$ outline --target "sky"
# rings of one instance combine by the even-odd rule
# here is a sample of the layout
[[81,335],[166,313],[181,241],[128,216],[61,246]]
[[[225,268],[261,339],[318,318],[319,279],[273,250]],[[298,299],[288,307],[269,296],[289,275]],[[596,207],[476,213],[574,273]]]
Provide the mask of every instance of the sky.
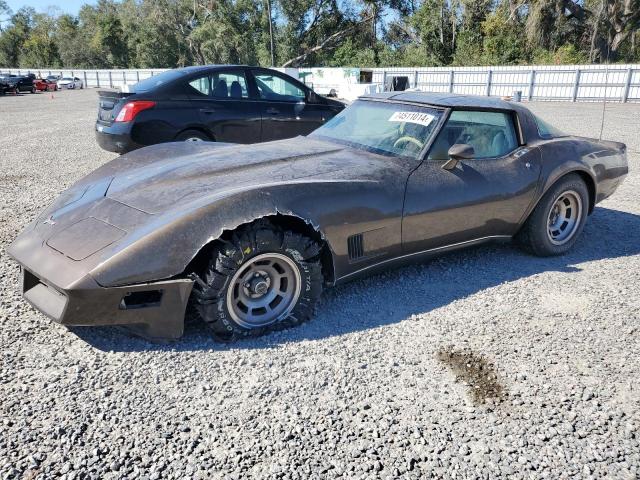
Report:
[[95,0],[57,0],[59,1],[51,0],[5,0],[6,2],[13,12],[15,12],[24,6],[34,7],[39,12],[46,11],[48,7],[52,6],[57,7],[65,13],[76,14],[79,12],[81,6],[87,3],[92,4],[96,3]]

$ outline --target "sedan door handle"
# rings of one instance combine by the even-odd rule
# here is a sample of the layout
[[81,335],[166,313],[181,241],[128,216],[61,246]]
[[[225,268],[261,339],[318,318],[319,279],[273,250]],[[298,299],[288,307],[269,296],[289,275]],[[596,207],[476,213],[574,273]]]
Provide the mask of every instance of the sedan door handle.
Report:
[[281,112],[275,108],[270,108],[266,110],[266,113],[269,114],[273,115],[277,115]]
[[212,114],[216,112],[214,109],[201,109],[200,111],[205,114]]

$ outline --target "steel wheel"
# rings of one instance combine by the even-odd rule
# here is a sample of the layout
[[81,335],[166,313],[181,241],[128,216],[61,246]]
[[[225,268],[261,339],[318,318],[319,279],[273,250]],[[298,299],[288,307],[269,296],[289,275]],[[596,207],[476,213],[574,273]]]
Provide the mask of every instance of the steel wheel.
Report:
[[549,211],[547,232],[549,240],[555,245],[562,245],[568,242],[572,238],[579,227],[582,215],[582,201],[580,195],[572,190],[568,190],[560,194]]
[[226,301],[229,313],[235,322],[246,328],[254,328],[266,326],[288,316],[295,306],[300,295],[301,285],[301,276],[298,268],[292,259],[285,255],[274,253],[265,253],[252,258],[235,272],[228,289]]

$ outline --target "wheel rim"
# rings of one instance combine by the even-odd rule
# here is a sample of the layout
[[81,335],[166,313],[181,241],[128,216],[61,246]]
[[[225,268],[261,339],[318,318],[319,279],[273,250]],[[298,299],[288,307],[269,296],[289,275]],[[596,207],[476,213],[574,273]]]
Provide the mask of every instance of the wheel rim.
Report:
[[204,141],[201,138],[197,137],[189,137],[184,140],[187,142],[199,142]]
[[547,231],[549,240],[556,245],[563,245],[573,238],[580,224],[582,213],[582,201],[580,196],[576,191],[566,191],[559,195],[550,210],[548,218],[548,227]]
[[252,258],[241,267],[232,278],[227,294],[227,308],[233,320],[245,328],[255,328],[265,326],[276,322],[288,316],[295,306],[300,295],[301,283],[300,271],[292,259],[285,255],[274,253],[267,253]]

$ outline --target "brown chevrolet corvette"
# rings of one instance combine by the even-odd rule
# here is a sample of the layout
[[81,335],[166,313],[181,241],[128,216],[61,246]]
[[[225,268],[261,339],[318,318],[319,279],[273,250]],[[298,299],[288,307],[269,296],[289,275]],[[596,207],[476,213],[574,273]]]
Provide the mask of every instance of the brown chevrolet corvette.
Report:
[[566,135],[541,120],[523,106],[491,98],[409,92],[392,92],[361,98],[309,136],[253,145],[213,143],[169,143],[143,148],[111,161],[73,185],[23,231],[8,250],[22,266],[24,298],[48,316],[65,325],[127,325],[150,338],[179,338],[187,307],[209,325],[217,338],[228,340],[298,324],[310,318],[323,288],[396,265],[422,260],[438,253],[500,239],[514,239],[535,255],[559,255],[573,247],[595,205],[612,194],[628,172],[625,144]]

